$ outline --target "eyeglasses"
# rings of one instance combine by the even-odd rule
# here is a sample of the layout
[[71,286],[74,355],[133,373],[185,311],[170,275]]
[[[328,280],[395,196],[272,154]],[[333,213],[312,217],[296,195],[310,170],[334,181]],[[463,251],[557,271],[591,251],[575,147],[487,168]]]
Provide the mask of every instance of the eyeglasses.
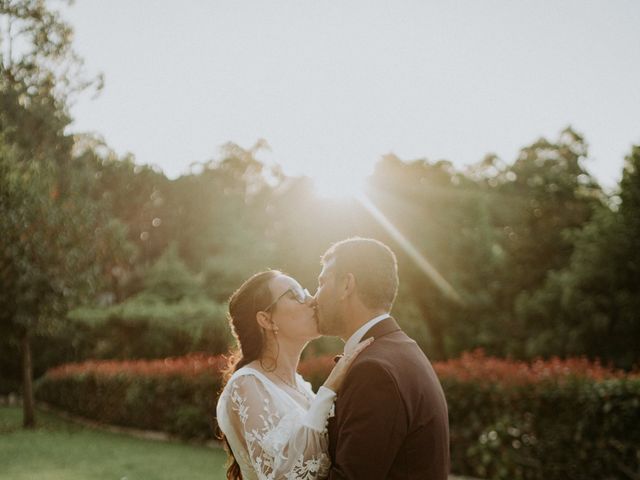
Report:
[[270,305],[266,307],[263,311],[267,312],[276,305],[279,300],[289,293],[293,293],[293,297],[299,304],[304,304],[311,295],[307,289],[303,289],[302,287],[296,286],[288,289],[275,299]]

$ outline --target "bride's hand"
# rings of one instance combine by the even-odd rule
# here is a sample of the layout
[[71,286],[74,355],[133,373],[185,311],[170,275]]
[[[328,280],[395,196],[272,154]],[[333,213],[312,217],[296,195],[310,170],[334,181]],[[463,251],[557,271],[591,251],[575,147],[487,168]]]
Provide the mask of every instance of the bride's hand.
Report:
[[368,339],[359,343],[352,353],[343,355],[336,364],[323,385],[328,388],[337,393],[341,387],[344,379],[350,366],[359,353],[372,343],[374,339],[369,337]]

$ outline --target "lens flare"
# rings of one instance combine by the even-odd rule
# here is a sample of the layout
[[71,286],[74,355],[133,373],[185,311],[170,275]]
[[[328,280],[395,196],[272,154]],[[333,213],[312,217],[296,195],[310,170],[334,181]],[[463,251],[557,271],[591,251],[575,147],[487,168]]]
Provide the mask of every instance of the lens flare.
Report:
[[355,198],[394,239],[415,263],[433,282],[440,291],[448,298],[458,304],[464,304],[463,300],[455,290],[445,279],[413,245],[373,203],[365,194],[355,197]]

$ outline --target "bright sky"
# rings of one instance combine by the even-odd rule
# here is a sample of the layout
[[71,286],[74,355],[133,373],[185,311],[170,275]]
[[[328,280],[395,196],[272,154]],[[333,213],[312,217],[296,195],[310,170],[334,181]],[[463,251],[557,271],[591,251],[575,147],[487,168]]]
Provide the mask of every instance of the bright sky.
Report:
[[605,186],[613,186],[620,176],[624,157],[640,137],[640,2],[633,0],[436,1],[418,0],[383,1],[373,0],[190,0],[183,2],[163,0],[79,0],[62,11],[75,28],[75,45],[91,71],[105,73],[106,87],[96,101],[84,96],[73,109],[75,131],[96,131],[119,153],[132,152],[138,163],[159,165],[171,178],[186,172],[190,163],[220,157],[220,146],[230,140],[248,148],[260,138],[266,139],[272,150],[258,156],[264,161],[280,163],[288,174],[307,174],[324,182],[344,184],[370,173],[381,155],[392,152],[404,159],[450,160],[460,167],[477,161],[491,151],[511,163],[519,148],[544,135],[554,140],[561,129],[570,124],[588,139],[592,160],[586,165]]

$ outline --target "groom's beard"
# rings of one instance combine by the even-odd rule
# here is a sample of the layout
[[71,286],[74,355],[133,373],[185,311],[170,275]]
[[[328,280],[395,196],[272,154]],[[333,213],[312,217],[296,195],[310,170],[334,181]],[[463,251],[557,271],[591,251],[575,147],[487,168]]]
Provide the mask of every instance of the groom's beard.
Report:
[[344,329],[344,319],[340,311],[334,311],[332,312],[326,312],[322,314],[316,312],[316,317],[318,325],[318,332],[323,335],[334,336],[340,336]]

